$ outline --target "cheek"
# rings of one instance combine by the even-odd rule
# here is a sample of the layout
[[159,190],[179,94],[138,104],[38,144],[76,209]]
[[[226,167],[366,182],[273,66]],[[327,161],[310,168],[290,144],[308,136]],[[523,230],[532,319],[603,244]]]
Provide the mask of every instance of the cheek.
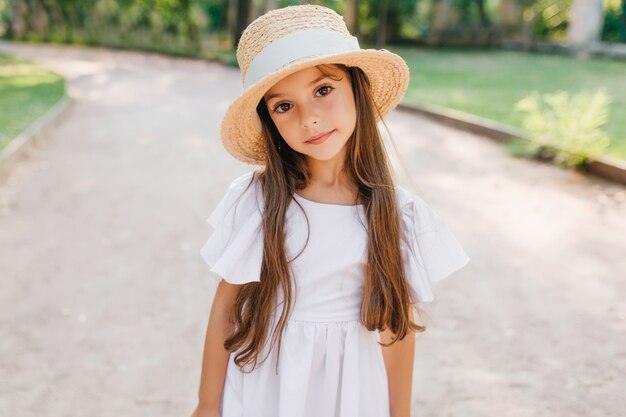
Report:
[[273,119],[276,127],[279,132],[284,139],[289,143],[289,139],[293,136],[294,132],[294,123],[287,117],[279,117]]
[[285,123],[285,119],[280,117],[281,116],[275,116],[271,112],[270,117],[274,124],[277,129],[281,134],[284,138]]
[[336,92],[331,99],[333,106],[337,108],[337,111],[347,112],[354,107],[354,97],[352,92],[351,87],[348,83],[343,83]]
[[293,149],[297,149],[299,145],[298,139],[298,133],[297,124],[290,120],[292,118],[284,117],[277,117],[276,119],[272,119],[278,131],[282,137],[285,142]]
[[342,94],[337,100],[333,108],[332,114],[338,124],[350,135],[356,123],[356,110],[354,100],[351,94]]

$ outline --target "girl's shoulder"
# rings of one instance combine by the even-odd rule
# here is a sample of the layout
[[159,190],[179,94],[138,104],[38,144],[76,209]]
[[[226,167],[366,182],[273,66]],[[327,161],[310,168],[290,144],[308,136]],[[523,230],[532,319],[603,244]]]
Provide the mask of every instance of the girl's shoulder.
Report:
[[227,195],[232,194],[238,196],[246,192],[249,192],[249,194],[258,194],[258,189],[260,184],[259,179],[259,172],[255,170],[251,170],[234,178],[231,182],[227,191]]
[[401,245],[405,269],[415,301],[428,302],[434,299],[432,283],[442,280],[467,264],[470,258],[448,225],[424,199],[410,192],[402,186],[396,186],[396,195],[400,213]]
[[230,188],[243,188],[247,187],[250,183],[254,184],[258,184],[258,173],[256,170],[252,170],[240,175],[232,180],[231,185],[230,183]]
[[[243,174],[232,180],[227,189],[214,209],[207,220],[211,226],[216,227],[228,217],[239,217],[251,215],[261,207],[262,193],[260,192],[258,175],[256,171],[251,171]],[[236,209],[240,214],[236,214]]]
[[262,204],[256,171],[252,171],[239,176],[232,180],[228,188],[209,216],[207,220],[214,230],[201,248],[201,256],[219,278],[234,284],[241,284],[260,280],[260,272],[263,250],[262,227],[262,218],[260,209]]
[[413,231],[419,234],[437,230],[444,225],[443,221],[434,209],[421,197],[412,193],[402,186],[396,185],[396,199],[401,215],[402,225],[408,229],[416,229]]

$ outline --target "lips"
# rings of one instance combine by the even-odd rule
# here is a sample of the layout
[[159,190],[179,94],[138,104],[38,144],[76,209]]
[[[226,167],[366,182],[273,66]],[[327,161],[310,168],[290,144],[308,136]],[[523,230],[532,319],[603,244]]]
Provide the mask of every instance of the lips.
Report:
[[332,130],[327,132],[316,136],[306,141],[307,143],[311,143],[315,144],[323,142],[328,136],[334,132],[334,130]]

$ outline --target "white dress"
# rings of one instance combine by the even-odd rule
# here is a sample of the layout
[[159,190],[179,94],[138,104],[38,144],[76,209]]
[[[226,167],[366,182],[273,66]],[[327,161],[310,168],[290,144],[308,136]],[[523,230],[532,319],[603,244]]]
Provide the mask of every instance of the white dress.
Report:
[[[367,243],[367,228],[362,205],[340,205],[315,202],[295,194],[286,216],[286,251],[288,261],[301,254],[290,263],[296,291],[295,304],[283,336],[278,376],[276,372],[276,348],[252,373],[244,373],[234,364],[234,354],[230,355],[221,404],[221,417],[389,417],[388,385],[378,332],[370,332],[360,323],[359,314],[362,295]],[[253,173],[249,172],[234,180],[208,219],[214,231],[201,249],[201,255],[219,279],[238,284],[259,280],[263,249],[261,226],[262,195],[256,181],[246,190]],[[397,199],[400,209],[404,266],[414,299],[425,303],[433,300],[431,284],[444,278],[467,264],[470,259],[445,223],[422,199],[397,186]],[[307,213],[305,218],[296,200]],[[265,358],[267,347],[258,358]],[[309,227],[307,243],[307,217]]]

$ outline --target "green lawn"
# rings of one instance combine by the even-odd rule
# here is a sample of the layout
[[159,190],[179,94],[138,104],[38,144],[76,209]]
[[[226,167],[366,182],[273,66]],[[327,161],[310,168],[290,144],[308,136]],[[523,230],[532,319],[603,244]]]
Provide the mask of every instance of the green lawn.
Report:
[[469,113],[520,128],[523,114],[513,110],[513,104],[532,92],[549,93],[563,90],[575,93],[585,89],[593,91],[604,87],[612,99],[609,109],[609,122],[604,128],[611,139],[607,154],[626,161],[626,62],[601,58],[584,61],[562,56],[499,50],[438,50],[434,49],[394,47],[385,48],[400,55],[410,64],[411,76],[409,90],[403,100],[408,103],[433,104]]
[[4,148],[11,140],[52,107],[65,93],[65,81],[61,76],[43,67],[18,58],[0,54],[0,150]]

